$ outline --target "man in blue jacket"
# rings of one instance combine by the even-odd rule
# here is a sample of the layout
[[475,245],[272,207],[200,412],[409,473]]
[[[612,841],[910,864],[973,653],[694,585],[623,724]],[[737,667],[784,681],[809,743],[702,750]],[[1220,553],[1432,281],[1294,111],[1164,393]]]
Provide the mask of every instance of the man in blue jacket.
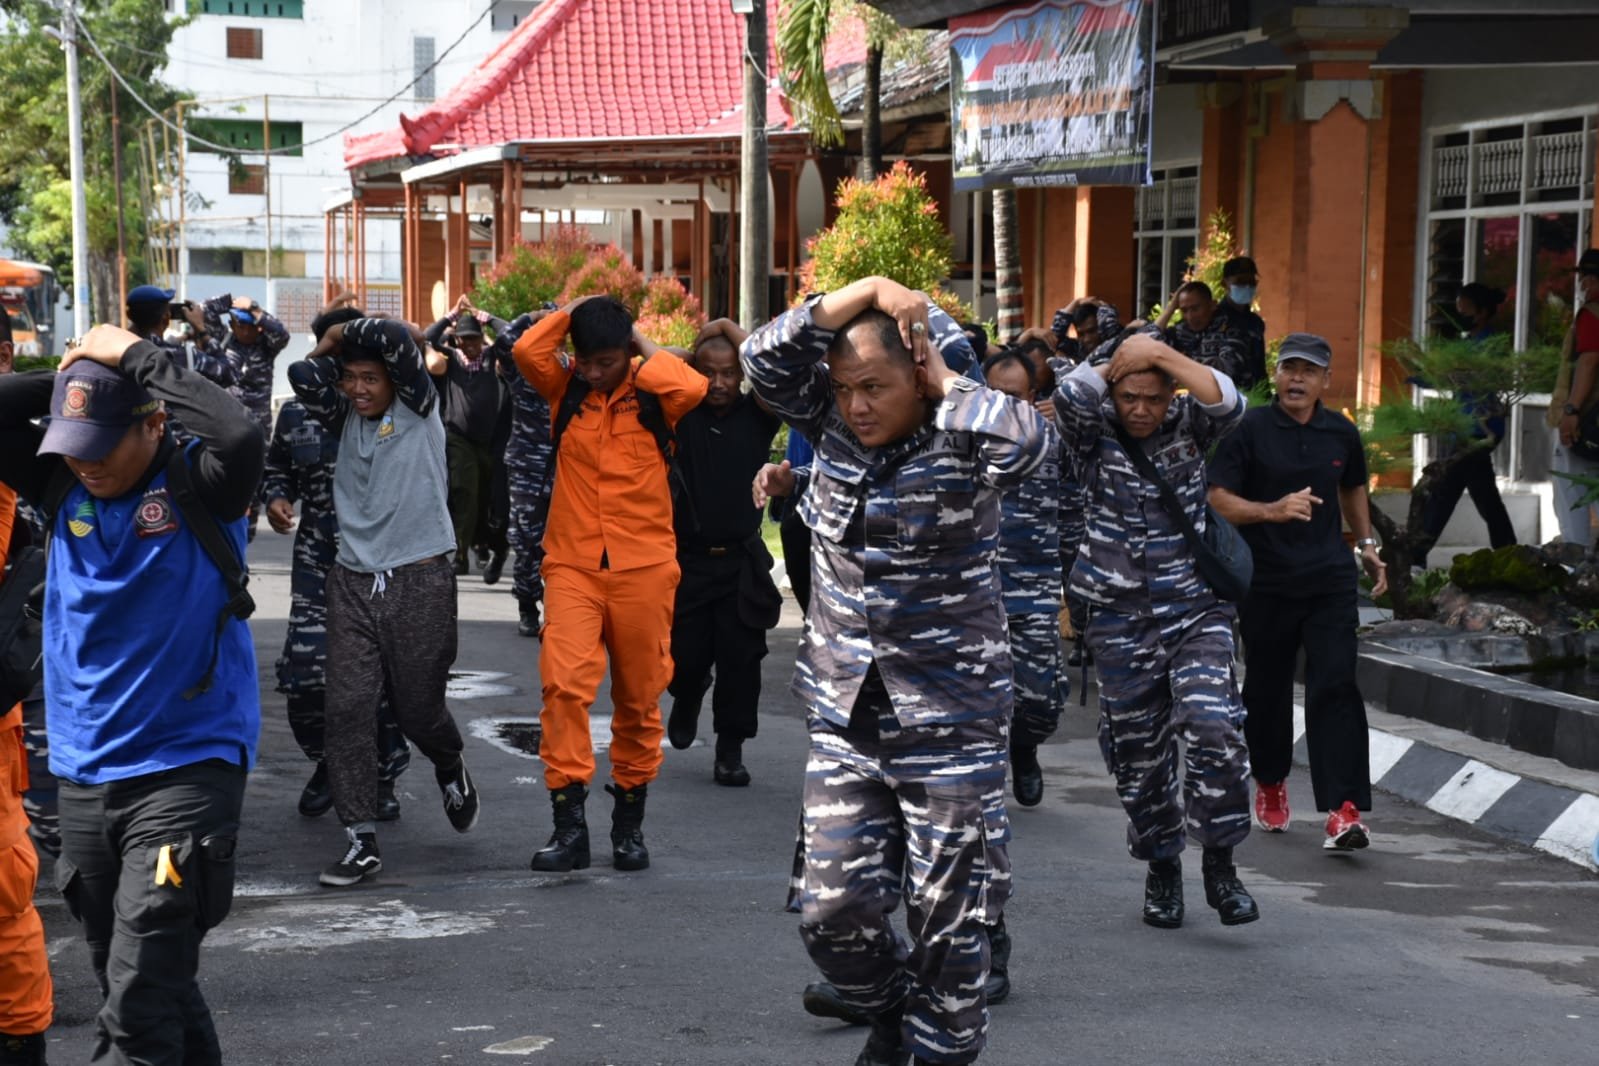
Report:
[[[178,504],[181,475],[239,558],[245,546],[244,518],[264,467],[264,441],[236,400],[195,372],[178,367],[159,346],[116,327],[100,326],[64,357],[60,370],[0,378],[0,479],[44,508],[52,539],[46,587],[45,677],[51,769],[60,779],[62,850],[56,873],[69,910],[80,923],[103,994],[92,1064],[221,1063],[218,1040],[196,980],[200,942],[231,906],[235,847],[246,775],[255,758],[260,723],[256,665],[248,626],[225,612],[232,593]],[[164,423],[170,409],[194,437],[177,457]]]

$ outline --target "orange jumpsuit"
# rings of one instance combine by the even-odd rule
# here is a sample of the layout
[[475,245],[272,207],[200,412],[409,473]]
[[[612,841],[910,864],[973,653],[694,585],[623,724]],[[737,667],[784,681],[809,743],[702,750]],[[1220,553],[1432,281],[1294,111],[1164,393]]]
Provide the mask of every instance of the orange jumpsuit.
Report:
[[[38,874],[38,858],[33,844],[27,835],[28,821],[22,805],[22,793],[27,789],[27,760],[23,742],[22,709],[19,704],[0,716],[0,1035],[27,1036],[44,1032],[53,1020],[53,996],[43,924],[32,902]],[[0,484],[0,568],[3,568],[15,516],[15,495],[9,487]]]
[[[669,426],[701,402],[708,388],[706,378],[673,354],[661,351],[646,361],[635,360],[626,378],[608,397],[591,392],[565,430],[555,458],[556,470],[544,541],[545,623],[540,662],[543,700],[540,753],[549,790],[591,781],[595,768],[588,714],[610,658],[613,712],[610,755],[614,780],[622,789],[633,789],[656,778],[662,758],[663,728],[658,700],[671,678],[670,636],[675,592],[679,577],[667,469],[654,436],[638,419],[638,388],[657,396]],[[569,328],[570,316],[554,311],[524,333],[512,351],[519,370],[557,412],[572,372],[555,355]]]

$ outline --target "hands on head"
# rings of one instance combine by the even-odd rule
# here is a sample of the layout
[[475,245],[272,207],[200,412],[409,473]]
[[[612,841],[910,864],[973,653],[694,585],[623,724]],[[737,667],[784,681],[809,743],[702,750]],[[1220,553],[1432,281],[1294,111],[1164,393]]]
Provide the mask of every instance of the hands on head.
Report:
[[117,326],[103,324],[94,327],[62,356],[58,370],[64,370],[80,360],[90,360],[112,368],[120,368],[123,356],[129,348],[141,340],[136,334]]

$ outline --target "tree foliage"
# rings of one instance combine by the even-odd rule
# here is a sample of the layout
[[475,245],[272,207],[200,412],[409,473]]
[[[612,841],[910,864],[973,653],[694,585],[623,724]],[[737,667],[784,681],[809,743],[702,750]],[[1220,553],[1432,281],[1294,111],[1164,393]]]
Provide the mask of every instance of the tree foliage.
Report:
[[1372,520],[1382,539],[1394,608],[1399,617],[1414,616],[1426,610],[1422,598],[1411,594],[1410,566],[1432,546],[1423,524],[1431,500],[1448,470],[1473,452],[1493,446],[1488,424],[1493,414],[1504,413],[1531,394],[1550,391],[1561,353],[1548,345],[1517,352],[1506,334],[1479,341],[1437,338],[1421,342],[1406,339],[1385,348],[1413,382],[1441,393],[1416,400],[1408,392],[1394,394],[1360,415],[1369,472],[1374,475],[1414,469],[1414,438],[1425,435],[1439,441],[1438,456],[1425,466],[1413,484],[1409,504],[1401,524],[1373,505]]
[[[70,163],[64,54],[60,45],[44,33],[44,27],[60,25],[60,12],[43,0],[0,0],[0,98],[5,101],[6,121],[0,124],[0,217],[10,229],[8,241],[19,255],[52,266],[68,292],[72,288]],[[90,268],[96,319],[121,320],[116,300],[116,191],[112,134],[111,75],[85,45],[79,55]],[[79,15],[112,63],[157,108],[172,106],[180,94],[156,79],[178,20],[169,19],[162,4],[141,0],[79,0]],[[118,107],[123,159],[123,186],[130,285],[144,278],[145,220],[150,209],[145,183],[139,180],[139,133],[148,117],[125,92],[119,92]]]
[[801,274],[800,292],[833,291],[865,276],[886,276],[910,288],[927,292],[959,318],[971,315],[952,295],[939,288],[953,265],[953,239],[943,223],[924,176],[900,160],[884,175],[869,183],[849,178],[840,183],[836,201],[839,212],[833,224],[809,240],[807,247],[810,257]]

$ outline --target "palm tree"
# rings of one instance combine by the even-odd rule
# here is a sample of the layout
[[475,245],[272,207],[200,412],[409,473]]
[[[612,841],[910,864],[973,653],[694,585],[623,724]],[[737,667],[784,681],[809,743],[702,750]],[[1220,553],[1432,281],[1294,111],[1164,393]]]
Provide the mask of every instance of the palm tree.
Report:
[[781,7],[777,34],[778,56],[785,75],[785,92],[795,109],[797,119],[811,130],[814,141],[826,148],[844,144],[842,122],[826,78],[826,48],[830,28],[848,16],[860,17],[866,28],[867,47],[862,114],[862,180],[872,180],[883,171],[880,94],[883,59],[889,44],[905,33],[888,15],[853,0],[788,0]]
[[999,336],[1010,340],[1024,329],[1023,286],[1016,221],[1016,194],[1014,188],[998,188],[991,191],[992,202],[995,274],[996,278],[997,324]]

